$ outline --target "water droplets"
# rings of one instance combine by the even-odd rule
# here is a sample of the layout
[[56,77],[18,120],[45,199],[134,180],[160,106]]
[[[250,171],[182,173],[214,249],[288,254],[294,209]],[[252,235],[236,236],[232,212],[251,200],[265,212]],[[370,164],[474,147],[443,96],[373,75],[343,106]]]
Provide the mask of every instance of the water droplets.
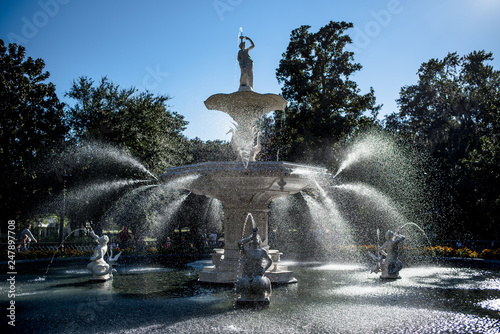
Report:
[[[422,226],[428,223],[429,216],[425,214],[430,205],[426,202],[423,173],[419,169],[422,165],[415,154],[401,143],[397,143],[393,137],[380,133],[368,133],[354,140],[346,150],[345,158],[334,176],[326,177],[305,172],[299,168],[291,173],[301,177],[311,179],[313,187],[301,193],[301,198],[291,196],[273,201],[271,214],[273,225],[282,230],[284,223],[277,220],[293,221],[302,220],[302,233],[311,234],[310,241],[322,247],[318,251],[328,253],[339,247],[377,243],[376,230],[396,230],[400,227],[405,227],[404,233],[409,237],[407,243],[422,246],[428,244],[428,237]],[[295,224],[291,223],[289,230],[295,230]],[[309,240],[306,234],[303,240]]]
[[381,161],[391,159],[395,156],[396,150],[393,142],[382,136],[378,136],[370,134],[362,136],[347,150],[347,154],[345,158],[341,163],[338,170],[334,176],[335,178],[343,171],[354,165],[367,160],[379,160]]

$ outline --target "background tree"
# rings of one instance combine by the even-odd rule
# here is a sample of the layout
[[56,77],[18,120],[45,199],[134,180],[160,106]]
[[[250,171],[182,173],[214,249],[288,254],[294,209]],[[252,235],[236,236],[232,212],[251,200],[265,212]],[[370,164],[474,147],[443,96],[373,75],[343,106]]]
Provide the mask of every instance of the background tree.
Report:
[[[369,93],[362,95],[356,83],[350,79],[352,74],[361,69],[361,65],[353,61],[353,53],[344,49],[353,41],[345,32],[353,27],[352,23],[340,22],[331,22],[314,33],[309,33],[310,26],[304,25],[292,31],[289,44],[276,72],[278,81],[283,84],[282,95],[290,104],[284,112],[275,112],[275,127],[280,149],[280,159],[330,164],[334,161],[329,151],[334,143],[343,141],[359,129],[373,124],[380,106],[375,106],[375,98],[373,88]],[[363,115],[367,110],[372,112],[372,118]]]
[[[154,225],[155,221],[161,220],[162,203],[166,205],[167,199],[159,199],[155,192],[150,193],[151,201],[160,206],[155,208],[142,204],[148,209],[137,208],[134,203],[127,204],[127,210],[121,210],[113,216],[108,213],[113,212],[115,204],[127,196],[127,191],[135,186],[125,186],[114,189],[112,185],[122,185],[124,180],[142,178],[146,175],[136,166],[141,161],[155,176],[161,173],[168,167],[197,162],[234,160],[235,156],[228,144],[222,141],[210,141],[204,142],[197,138],[189,140],[183,136],[182,132],[187,124],[182,116],[167,110],[168,96],[153,96],[150,92],[138,93],[135,88],[123,89],[104,77],[98,85],[86,77],[82,77],[74,82],[67,96],[76,100],[75,104],[68,109],[68,116],[77,149],[67,152],[65,160],[68,165],[74,166],[70,187],[76,191],[69,191],[69,214],[75,228],[87,221],[92,221],[98,226],[119,222],[135,230]],[[93,187],[103,183],[108,184],[106,193],[102,189],[94,194]]]
[[208,141],[203,141],[197,137],[196,138],[189,140],[189,150],[191,158],[190,163],[198,163],[210,161],[231,161],[236,160],[237,157],[234,151],[228,142],[220,140]]
[[[445,205],[454,216],[455,224],[449,229],[461,234],[472,230],[476,237],[482,236],[490,238],[493,234],[499,237],[497,226],[500,205],[498,156],[500,109],[500,73],[487,63],[493,59],[492,54],[484,51],[475,51],[461,58],[455,53],[449,53],[443,60],[432,59],[422,64],[418,71],[418,84],[402,87],[398,101],[400,112],[389,115],[386,119],[386,128],[403,134],[428,151],[440,162],[445,178],[441,184],[449,186],[450,200]],[[456,227],[463,225],[463,230]]]
[[278,141],[279,137],[277,132],[277,128],[275,125],[275,121],[274,116],[264,116],[259,120],[260,136],[260,143],[262,148],[260,152],[257,156],[257,160],[264,161],[279,161],[280,153],[280,144]]
[[183,116],[168,110],[166,103],[170,97],[163,95],[156,96],[149,92],[138,92],[136,88],[123,89],[113,83],[105,77],[101,79],[99,85],[95,86],[91,79],[81,76],[72,86],[67,96],[76,100],[75,104],[68,109],[68,119],[74,136],[77,140],[96,141],[108,143],[126,150],[133,156],[138,158],[155,174],[161,173],[165,168],[183,164],[190,159],[186,156],[187,140],[182,133],[187,124]]
[[15,219],[20,216],[24,218],[30,208],[34,206],[44,198],[51,189],[52,184],[45,182],[42,172],[44,167],[42,162],[54,157],[54,151],[62,145],[67,131],[67,127],[64,122],[63,104],[59,100],[55,92],[55,86],[51,83],[46,81],[49,77],[49,73],[44,70],[45,65],[42,59],[33,60],[30,56],[26,58],[25,48],[12,43],[6,47],[2,39],[0,41],[0,111],[0,163],[2,167],[2,175],[0,186],[1,206],[2,226],[9,219]]

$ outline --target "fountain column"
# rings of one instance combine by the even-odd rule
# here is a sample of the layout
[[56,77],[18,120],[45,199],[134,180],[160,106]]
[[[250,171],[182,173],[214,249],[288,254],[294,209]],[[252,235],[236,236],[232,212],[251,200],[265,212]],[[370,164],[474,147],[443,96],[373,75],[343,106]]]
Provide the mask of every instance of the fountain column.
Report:
[[224,249],[226,254],[225,258],[232,257],[229,254],[233,255],[235,252],[238,256],[239,251],[238,242],[243,236],[251,234],[252,226],[253,228],[251,219],[247,220],[246,225],[245,223],[248,213],[252,214],[255,224],[259,229],[259,234],[262,239],[261,248],[268,248],[268,227],[267,220],[269,209],[253,209],[238,207],[224,207],[224,215],[225,219],[224,232],[225,245]]
[[[266,174],[271,171],[261,169],[257,171],[252,168],[257,163],[251,163],[248,170],[239,165],[238,169],[247,177],[241,177],[232,176],[229,183],[225,184],[222,180],[229,181],[225,173],[234,174],[226,168],[226,173],[221,172],[216,176],[209,173],[205,176],[205,180],[198,185],[206,187],[211,184],[208,180],[212,177],[218,180],[212,184],[217,184],[216,189],[209,186],[210,190],[201,188],[193,183],[190,188],[196,193],[214,197],[221,200],[224,212],[224,249],[216,249],[212,257],[214,266],[206,267],[200,274],[199,280],[205,282],[230,283],[235,282],[242,274],[240,249],[237,242],[251,233],[253,227],[257,227],[262,240],[261,247],[270,253],[276,266],[267,274],[272,282],[286,283],[295,281],[293,273],[283,266],[279,266],[279,251],[269,249],[268,224],[269,203],[275,198],[288,195],[293,188],[281,189],[280,185],[284,187],[281,177],[265,177],[262,173]],[[289,175],[286,169],[279,168],[280,172]]]
[[250,234],[253,226],[251,219],[247,219],[248,214],[251,213],[255,222],[255,226],[258,227],[262,240],[261,248],[269,249],[268,240],[268,225],[267,221],[269,209],[251,209],[243,207],[232,206],[224,206],[223,202],[224,210],[224,249],[216,249],[213,255],[213,260],[214,266],[206,268],[200,273],[200,281],[226,283],[235,281],[241,275],[240,252],[238,245],[238,241],[242,239],[242,235],[246,235]]

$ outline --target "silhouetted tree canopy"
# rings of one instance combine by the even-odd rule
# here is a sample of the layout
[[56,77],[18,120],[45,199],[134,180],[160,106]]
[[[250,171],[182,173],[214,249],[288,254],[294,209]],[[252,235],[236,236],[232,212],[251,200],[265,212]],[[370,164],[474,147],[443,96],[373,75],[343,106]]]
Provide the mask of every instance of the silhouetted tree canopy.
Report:
[[[440,162],[446,178],[443,183],[451,194],[447,209],[452,210],[458,225],[463,225],[468,231],[475,230],[478,235],[499,237],[497,224],[500,219],[500,180],[499,140],[500,108],[500,73],[488,63],[493,60],[493,55],[484,51],[475,51],[461,57],[456,53],[450,53],[442,59],[432,59],[422,64],[417,73],[419,77],[417,84],[402,87],[398,101],[400,111],[386,117],[386,128],[409,138],[429,152]],[[455,228],[454,231],[460,233],[464,232]]]
[[155,174],[163,172],[165,168],[186,163],[190,158],[186,156],[187,148],[187,139],[182,133],[187,124],[182,115],[168,110],[167,102],[170,97],[163,95],[156,96],[149,92],[140,92],[135,88],[124,89],[113,83],[105,76],[97,86],[93,81],[86,77],[81,77],[74,82],[70,90],[66,95],[75,100],[75,104],[68,109],[68,119],[74,136],[77,140],[98,141],[111,144],[127,151],[133,156],[138,158]]
[[24,47],[14,44],[4,45],[4,40],[0,40],[0,105],[0,163],[2,167],[1,190],[1,210],[2,220],[15,219],[19,216],[23,216],[47,194],[51,187],[44,182],[41,172],[44,167],[40,165],[40,161],[54,157],[55,150],[60,148],[68,131],[64,121],[63,104],[59,100],[55,92],[55,86],[51,83],[46,82],[50,74],[44,70],[45,64],[42,59],[34,59],[26,56]]
[[[372,88],[369,93],[361,94],[357,84],[350,77],[363,67],[354,61],[353,52],[344,50],[353,40],[344,32],[353,27],[352,23],[340,22],[331,22],[314,33],[309,32],[310,26],[304,25],[292,31],[289,44],[276,72],[278,81],[283,84],[282,95],[290,103],[284,112],[275,112],[275,123],[280,151],[280,158],[286,160],[329,164],[333,162],[331,151],[333,144],[343,141],[357,131],[372,124],[380,107],[375,105],[375,96]],[[373,117],[368,117],[363,114],[369,110]]]

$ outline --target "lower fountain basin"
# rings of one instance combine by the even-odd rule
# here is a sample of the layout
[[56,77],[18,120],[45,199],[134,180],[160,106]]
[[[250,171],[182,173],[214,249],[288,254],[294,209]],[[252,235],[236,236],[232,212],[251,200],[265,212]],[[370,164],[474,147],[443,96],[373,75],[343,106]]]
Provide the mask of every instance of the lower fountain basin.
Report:
[[[30,266],[32,274],[16,276],[16,329],[22,333],[230,333],[238,332],[265,333],[497,333],[500,326],[500,273],[497,268],[450,267],[435,264],[404,268],[401,272],[402,279],[394,281],[381,280],[364,265],[321,262],[285,262],[293,270],[298,280],[297,284],[274,287],[270,306],[265,309],[235,309],[236,295],[231,287],[209,287],[197,283],[197,274],[208,263],[200,260],[180,269],[151,264],[119,264],[112,280],[99,284],[88,282],[89,274],[83,261],[78,264],[53,264],[45,281],[36,278],[45,272],[45,266],[38,271],[33,269],[33,263],[18,263],[19,267]],[[5,290],[0,296],[1,305],[8,305],[7,294]]]

